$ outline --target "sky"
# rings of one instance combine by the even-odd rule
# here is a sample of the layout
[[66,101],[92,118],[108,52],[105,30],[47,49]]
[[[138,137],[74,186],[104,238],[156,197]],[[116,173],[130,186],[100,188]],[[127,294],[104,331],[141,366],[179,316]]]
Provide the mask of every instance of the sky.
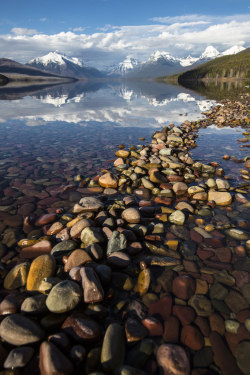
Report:
[[81,58],[85,64],[99,68],[119,63],[129,55],[141,61],[147,59],[155,50],[166,51],[177,57],[199,56],[208,45],[212,45],[221,52],[234,45],[250,47],[250,0],[106,0],[1,0],[0,25],[0,57],[10,58],[23,63],[52,51],[57,51],[69,56]]

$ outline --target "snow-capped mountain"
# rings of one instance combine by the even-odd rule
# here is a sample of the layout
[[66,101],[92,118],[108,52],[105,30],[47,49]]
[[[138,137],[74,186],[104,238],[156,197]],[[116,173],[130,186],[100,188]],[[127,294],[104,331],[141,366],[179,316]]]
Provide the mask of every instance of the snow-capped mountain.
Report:
[[51,52],[47,54],[47,55],[35,58],[27,64],[31,66],[42,70],[48,72],[58,74],[69,77],[80,78],[100,78],[103,74],[95,68],[84,66],[81,60],[75,57],[68,57],[59,53],[55,52]]
[[151,54],[149,58],[146,62],[159,62],[161,60],[170,61],[175,62],[180,60],[172,56],[169,52],[163,51],[158,51],[158,50]]
[[180,61],[181,66],[186,67],[194,64],[199,58],[193,57],[190,55],[185,58],[181,58],[179,59]]
[[239,46],[235,45],[237,46],[232,46],[232,47],[223,52],[222,51],[222,55],[229,55],[236,54],[244,50],[245,50],[245,48],[241,46]]
[[66,56],[58,53],[56,52],[49,52],[48,54],[41,57],[38,57],[30,61],[29,64],[35,63],[38,64],[42,64],[45,66],[47,66],[51,64],[66,65],[68,61],[69,62],[73,63],[80,66],[81,68],[83,65],[83,64],[80,60],[80,59],[74,57],[72,58]]
[[212,59],[218,57],[220,54],[218,50],[212,46],[207,46],[209,47],[206,47],[205,51],[200,55],[199,60],[205,59],[203,60]]
[[123,61],[116,66],[111,67],[110,72],[109,70],[109,75],[124,75],[131,70],[135,68],[134,67],[138,65],[138,61],[135,59],[129,56],[127,56],[124,61]]

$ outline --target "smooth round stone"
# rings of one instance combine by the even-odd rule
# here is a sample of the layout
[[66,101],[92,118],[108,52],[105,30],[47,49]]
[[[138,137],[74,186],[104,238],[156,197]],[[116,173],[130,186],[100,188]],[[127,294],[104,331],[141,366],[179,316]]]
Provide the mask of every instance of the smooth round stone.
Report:
[[195,310],[197,315],[202,317],[206,317],[211,315],[213,312],[212,304],[211,302],[206,296],[202,295],[194,295],[189,299],[188,304]]
[[202,349],[202,348],[204,345],[204,338],[201,333],[199,329],[195,326],[190,325],[186,325],[182,328],[181,335],[181,342],[189,348],[196,351]]
[[237,240],[243,240],[245,241],[249,239],[249,234],[247,233],[242,230],[234,228],[230,228],[230,229],[225,230],[225,233],[232,238],[236,239]]
[[145,188],[151,190],[155,188],[153,187],[155,187],[153,183],[147,179],[143,177],[142,179],[141,177],[141,181],[143,185]]
[[104,207],[104,205],[101,200],[95,197],[83,197],[79,202],[79,203],[82,207],[82,211],[85,212],[83,211],[87,212],[90,211],[90,212],[94,211],[94,212],[98,211]]
[[147,268],[141,271],[138,276],[137,282],[134,288],[134,291],[139,293],[141,296],[147,293],[148,290],[150,285],[151,277],[150,270]]
[[25,285],[27,280],[29,269],[29,263],[25,262],[17,265],[12,268],[6,276],[4,280],[4,288],[10,290],[19,288]]
[[51,290],[46,300],[46,305],[51,312],[56,313],[63,313],[71,310],[75,308],[78,304],[82,298],[82,293],[81,289],[78,284],[72,281],[64,280],[54,286]]
[[161,370],[164,375],[189,375],[190,371],[190,365],[189,360],[185,351],[181,346],[170,344],[163,344],[159,346],[156,355],[157,363]]
[[58,215],[55,213],[47,213],[49,214],[45,214],[39,217],[35,222],[35,226],[41,226],[52,222],[56,220]]
[[210,188],[214,188],[216,185],[216,183],[214,179],[212,178],[208,178],[207,182],[206,180],[206,185]]
[[131,224],[136,224],[140,222],[141,218],[139,211],[135,208],[131,207],[126,209],[122,212],[122,218],[127,222]]
[[101,243],[105,241],[102,231],[100,228],[90,227],[85,227],[81,233],[81,240],[84,246],[87,247],[95,243]]
[[39,291],[40,286],[42,282],[45,278],[51,277],[54,275],[55,271],[56,265],[54,257],[48,254],[44,254],[34,259],[30,267],[27,280],[27,290],[30,291]]
[[63,332],[67,334],[69,336],[74,340],[78,342],[92,342],[100,339],[101,334],[101,330],[99,324],[95,321],[93,319],[89,318],[84,315],[80,313],[73,313],[72,315],[65,320],[62,326]]
[[73,366],[72,364],[67,358],[53,343],[46,341],[45,341],[41,344],[40,349],[40,353],[39,358],[40,356],[39,366],[41,373],[41,375],[50,375],[55,374],[60,375],[69,375],[73,373]]
[[116,156],[121,158],[125,158],[129,157],[130,153],[129,151],[123,150],[122,149],[117,151],[116,152]]
[[174,193],[178,196],[185,194],[187,192],[188,188],[187,184],[182,182],[177,182],[173,184],[173,189]]
[[93,222],[91,220],[85,219],[81,219],[81,220],[77,222],[71,227],[70,232],[70,236],[73,238],[80,238],[81,233],[83,229],[92,225],[93,225]]
[[26,317],[19,314],[14,314],[7,317],[1,322],[0,329],[0,335],[2,339],[6,341],[6,342],[15,346],[20,346],[34,343],[39,341],[43,338],[44,334],[43,330],[34,322],[30,319]]
[[108,327],[105,333],[102,346],[101,357],[101,363],[105,371],[109,372],[113,372],[123,364],[125,353],[125,349],[124,332],[123,327],[116,323],[111,323]]
[[34,349],[31,347],[27,347],[23,346],[23,347],[12,349],[9,353],[4,363],[4,368],[10,369],[19,368],[25,367],[32,357],[34,353]]
[[147,328],[149,336],[162,336],[163,334],[163,327],[161,322],[157,319],[153,317],[147,317],[149,318],[145,318],[142,322],[143,325]]
[[225,297],[224,301],[229,308],[229,309],[235,313],[237,313],[242,310],[250,308],[249,307],[249,305],[245,298],[239,293],[233,290],[230,290],[230,291],[226,297]]
[[130,263],[130,256],[125,253],[121,251],[115,251],[117,252],[112,252],[107,258],[107,264],[112,267],[117,268],[123,268],[127,267]]
[[196,284],[194,279],[186,275],[180,275],[182,276],[178,276],[173,280],[172,289],[173,294],[177,297],[186,300],[188,299],[195,294]]
[[48,254],[51,252],[52,248],[50,241],[46,240],[41,240],[43,241],[40,241],[31,246],[28,246],[22,249],[20,256],[21,258],[25,258],[32,259],[37,257],[43,254]]
[[54,235],[58,233],[64,228],[63,224],[59,222],[54,222],[56,223],[53,223],[47,232],[47,235]]
[[204,192],[204,188],[203,188],[199,186],[192,186],[188,188],[188,194],[191,195],[195,195],[193,194]]
[[28,314],[39,314],[47,311],[46,302],[47,295],[37,295],[37,296],[33,296],[26,298],[23,302],[21,306],[21,312]]
[[92,261],[92,259],[89,255],[85,250],[77,249],[70,254],[64,267],[64,271],[67,272],[68,272],[73,268],[79,266],[81,266],[87,263]]
[[181,210],[187,210],[191,213],[195,212],[194,211],[194,209],[189,203],[182,201],[184,202],[178,202],[176,206],[175,205],[175,209],[183,211]]
[[185,214],[181,211],[177,210],[173,212],[169,217],[170,218],[168,218],[171,223],[177,225],[183,225],[185,221]]
[[65,240],[60,242],[53,247],[51,251],[51,255],[58,256],[59,256],[65,253],[75,250],[77,247],[77,243],[71,240]]
[[226,206],[231,204],[232,202],[232,197],[230,193],[228,192],[208,191],[208,200],[211,201],[215,201],[216,204],[222,206]]
[[107,249],[107,255],[112,254],[110,253],[116,252],[121,250],[126,249],[127,245],[127,239],[124,234],[114,230],[108,242]]
[[220,179],[216,179],[216,184],[218,189],[226,189],[226,190],[230,189],[230,185],[228,181],[226,180]]
[[230,333],[237,334],[238,330],[240,326],[240,323],[238,321],[229,319],[227,320],[225,320],[225,327],[226,331]]
[[101,186],[105,188],[117,188],[117,177],[109,172],[106,173],[100,177],[98,181],[100,185]]
[[241,289],[242,292],[244,297],[250,305],[250,283],[248,283],[244,285],[243,286]]

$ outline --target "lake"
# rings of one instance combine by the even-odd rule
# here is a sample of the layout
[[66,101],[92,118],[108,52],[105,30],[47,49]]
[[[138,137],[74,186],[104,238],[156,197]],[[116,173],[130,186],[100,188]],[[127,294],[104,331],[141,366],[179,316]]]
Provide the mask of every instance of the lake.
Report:
[[[33,345],[33,329],[38,332],[35,343],[50,335],[51,358],[70,358],[69,369],[65,373],[83,374],[96,373],[106,365],[102,355],[100,360],[100,347],[106,353],[112,347],[111,360],[123,363],[120,353],[126,352],[125,367],[118,373],[143,374],[161,374],[157,368],[160,358],[165,361],[167,348],[173,350],[172,358],[189,374],[189,367],[204,375],[206,367],[211,375],[221,374],[220,368],[226,363],[237,363],[230,351],[241,340],[250,340],[249,325],[249,253],[250,249],[247,189],[248,170],[243,180],[241,169],[249,167],[249,160],[243,164],[248,148],[247,120],[243,118],[244,129],[227,121],[229,126],[197,125],[196,120],[205,118],[204,111],[210,110],[216,102],[185,88],[153,82],[111,82],[81,82],[51,87],[0,87],[0,94],[0,235],[0,269],[1,273],[0,304],[2,348],[7,349],[20,343]],[[20,373],[25,374],[40,374],[38,345],[34,345],[28,363]],[[121,172],[117,178],[108,172],[117,156],[123,157],[118,166]],[[219,346],[227,355],[224,363],[213,360]],[[46,342],[40,345],[40,364],[47,361]],[[243,353],[243,359],[249,360],[248,346]],[[163,130],[152,140],[152,134],[166,126]],[[222,159],[225,154],[230,155],[230,160]],[[190,157],[186,154],[188,145]]]
[[[117,82],[80,82],[40,89],[36,87],[0,88],[0,130],[1,140],[0,157],[1,161],[0,169],[3,179],[0,186],[4,188],[11,187],[14,179],[31,179],[33,182],[52,177],[59,183],[68,183],[72,181],[75,175],[92,176],[100,172],[102,168],[110,167],[109,159],[114,159],[114,153],[118,145],[122,144],[126,147],[142,143],[139,138],[145,138],[145,142],[149,141],[154,131],[172,123],[179,125],[187,119],[192,121],[203,117],[202,112],[207,110],[216,102],[187,89],[172,85],[157,83],[153,81],[143,82]],[[194,157],[207,162],[219,159],[223,164],[227,173],[235,170],[233,177],[238,178],[238,167],[233,163],[224,163],[221,159],[224,154],[230,151],[239,158],[244,157],[246,151],[239,148],[237,144],[237,137],[241,137],[238,129],[225,128],[218,130],[215,126],[208,129],[201,129],[198,143],[199,147],[193,152]],[[209,148],[205,141],[209,138]]]

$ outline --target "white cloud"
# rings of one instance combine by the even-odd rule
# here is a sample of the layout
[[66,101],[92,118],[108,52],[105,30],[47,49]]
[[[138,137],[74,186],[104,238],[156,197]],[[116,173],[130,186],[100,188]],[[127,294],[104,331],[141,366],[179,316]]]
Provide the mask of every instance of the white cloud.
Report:
[[18,28],[16,27],[11,29],[11,32],[16,35],[33,35],[37,33],[37,30],[33,29],[23,28]]
[[45,17],[41,18],[40,19],[41,22],[45,22],[49,19]]
[[246,47],[250,46],[250,15],[240,15],[220,17],[193,14],[174,17],[156,17],[152,20],[158,24],[135,26],[123,26],[107,25],[102,29],[98,29],[96,33],[88,34],[83,28],[79,27],[67,32],[63,31],[59,33],[50,35],[38,33],[34,30],[23,28],[15,28],[11,29],[12,34],[0,35],[0,48],[2,56],[7,56],[21,62],[26,62],[35,57],[40,56],[54,50],[58,50],[68,55],[82,58],[85,63],[99,68],[122,61],[128,54],[140,60],[146,59],[156,50],[162,50],[170,52],[174,56],[184,56],[190,54],[197,56],[201,54],[208,45],[214,45],[220,52],[234,45],[242,45]]

